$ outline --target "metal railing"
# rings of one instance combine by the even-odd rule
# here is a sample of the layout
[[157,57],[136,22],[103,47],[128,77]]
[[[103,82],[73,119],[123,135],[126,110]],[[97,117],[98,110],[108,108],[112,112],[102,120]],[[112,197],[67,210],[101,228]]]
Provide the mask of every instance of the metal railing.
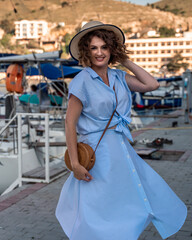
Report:
[[[45,183],[49,183],[50,181],[50,173],[49,154],[49,114],[45,113],[18,113],[0,130],[0,134],[1,136],[8,127],[9,127],[12,122],[17,120],[17,140],[16,138],[18,149],[18,154],[17,152],[18,160],[18,178],[0,195],[3,195],[13,190],[17,186],[21,187],[24,181],[25,182],[34,182],[39,183],[37,182]],[[26,117],[30,117],[28,116],[39,117],[44,117],[45,121],[45,170],[45,177],[44,179],[34,178],[36,177],[30,178],[32,177],[28,178],[23,176],[23,163],[22,144],[22,118]]]

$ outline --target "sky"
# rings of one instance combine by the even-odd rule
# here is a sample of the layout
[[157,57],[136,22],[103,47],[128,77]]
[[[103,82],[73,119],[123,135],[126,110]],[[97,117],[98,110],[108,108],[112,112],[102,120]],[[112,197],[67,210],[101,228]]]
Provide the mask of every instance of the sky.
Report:
[[161,0],[119,0],[121,1],[128,2],[140,5],[147,5],[147,3],[153,3]]

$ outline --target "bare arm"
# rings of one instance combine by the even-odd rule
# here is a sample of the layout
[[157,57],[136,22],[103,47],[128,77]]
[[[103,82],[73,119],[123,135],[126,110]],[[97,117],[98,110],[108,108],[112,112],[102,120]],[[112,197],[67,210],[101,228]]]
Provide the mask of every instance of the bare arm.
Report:
[[131,91],[143,92],[152,91],[158,88],[159,86],[159,84],[157,80],[151,75],[142,68],[132,62],[128,59],[121,63],[121,64],[132,72],[135,75],[126,74],[126,81]]
[[80,115],[83,107],[81,102],[78,98],[73,95],[71,95],[68,104],[68,106],[66,114],[65,126],[66,142],[72,167],[74,174],[74,176],[79,180],[91,181],[92,177],[86,169],[79,164],[77,150],[77,142],[76,125]]

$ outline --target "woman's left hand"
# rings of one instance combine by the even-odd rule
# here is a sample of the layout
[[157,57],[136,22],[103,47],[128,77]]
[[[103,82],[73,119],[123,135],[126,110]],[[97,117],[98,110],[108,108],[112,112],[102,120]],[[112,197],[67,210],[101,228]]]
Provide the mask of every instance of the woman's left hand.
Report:
[[73,169],[74,177],[79,180],[83,180],[88,182],[92,180],[93,178],[89,172],[81,165],[79,164],[75,164],[77,165],[73,166]]

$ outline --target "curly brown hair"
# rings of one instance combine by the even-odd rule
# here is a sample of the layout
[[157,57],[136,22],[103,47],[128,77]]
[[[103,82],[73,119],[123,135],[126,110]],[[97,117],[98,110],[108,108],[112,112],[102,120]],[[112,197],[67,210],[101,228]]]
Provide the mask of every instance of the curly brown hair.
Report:
[[106,44],[110,51],[111,56],[110,57],[109,64],[114,64],[118,62],[120,62],[128,58],[128,53],[129,55],[130,51],[126,50],[126,46],[122,43],[116,34],[112,31],[107,30],[103,29],[99,29],[99,30],[92,31],[84,35],[80,40],[78,44],[79,52],[79,63],[83,65],[84,66],[91,66],[91,62],[90,59],[91,59],[90,55],[90,51],[89,46],[92,39],[95,36],[103,40]]

